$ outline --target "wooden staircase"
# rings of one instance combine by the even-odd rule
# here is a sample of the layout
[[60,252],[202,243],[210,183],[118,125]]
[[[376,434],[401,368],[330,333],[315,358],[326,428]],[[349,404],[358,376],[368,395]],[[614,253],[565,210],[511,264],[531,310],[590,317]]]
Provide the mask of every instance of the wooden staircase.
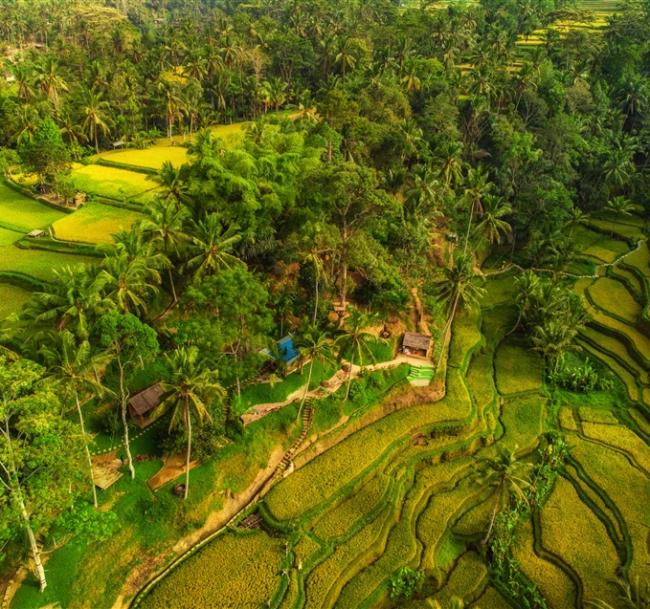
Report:
[[273,479],[278,479],[284,476],[286,471],[290,467],[293,457],[306,438],[313,420],[314,406],[308,406],[303,410],[302,417],[302,430],[299,436],[285,453],[281,461],[274,472]]

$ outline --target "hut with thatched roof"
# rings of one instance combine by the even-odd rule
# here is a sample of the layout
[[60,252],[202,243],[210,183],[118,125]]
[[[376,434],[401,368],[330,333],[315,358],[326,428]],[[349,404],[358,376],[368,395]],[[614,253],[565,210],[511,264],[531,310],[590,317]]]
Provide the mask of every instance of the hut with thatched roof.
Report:
[[429,358],[432,345],[432,341],[431,337],[423,334],[412,332],[405,332],[402,342],[402,352],[407,355],[425,358]]
[[160,382],[155,384],[132,396],[129,401],[128,408],[130,416],[140,428],[144,428],[156,420],[155,412],[157,407],[160,403],[164,391]]

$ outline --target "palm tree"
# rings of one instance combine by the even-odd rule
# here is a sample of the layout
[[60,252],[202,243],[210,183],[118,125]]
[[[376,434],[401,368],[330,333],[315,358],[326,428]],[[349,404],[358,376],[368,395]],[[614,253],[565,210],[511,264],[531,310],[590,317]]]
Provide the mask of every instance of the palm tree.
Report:
[[541,353],[553,366],[554,371],[556,372],[564,354],[573,347],[574,341],[579,329],[568,320],[559,317],[551,319],[542,325],[536,326],[533,330],[531,338],[533,349]]
[[477,225],[475,230],[479,234],[483,235],[491,245],[497,244],[501,244],[503,238],[509,238],[512,234],[512,227],[504,218],[512,213],[512,207],[509,203],[504,202],[502,198],[494,195],[485,195],[483,203],[483,214],[481,220]]
[[63,392],[71,394],[74,399],[79,420],[91,483],[94,507],[98,507],[98,502],[92,460],[89,448],[90,441],[87,434],[80,399],[80,394],[91,393],[96,396],[104,392],[104,386],[99,382],[97,368],[101,363],[99,358],[92,355],[90,343],[86,340],[77,341],[76,337],[68,330],[53,335],[53,344],[41,348],[41,354],[59,381]]
[[188,170],[188,165],[183,165],[176,167],[169,161],[164,161],[157,175],[152,178],[161,186],[161,197],[166,200],[173,200],[178,208],[184,203],[187,203],[189,197]]
[[[179,208],[177,204],[170,201],[158,199],[146,209],[148,217],[142,221],[140,228],[142,235],[159,249],[169,261],[179,258],[182,246],[187,242],[187,236],[183,231],[183,225],[189,214],[185,208]],[[178,300],[174,281],[173,264],[168,264],[167,268],[174,305]]]
[[349,367],[346,391],[344,401],[346,404],[348,399],[351,384],[352,374],[352,365],[356,362],[363,370],[363,365],[366,360],[374,361],[375,357],[370,345],[375,342],[381,340],[369,332],[364,329],[377,322],[377,317],[374,315],[368,315],[363,313],[357,309],[352,309],[345,322],[342,334],[336,338],[335,343],[338,348],[339,360],[346,356],[349,358]]
[[102,265],[108,296],[121,312],[136,312],[145,313],[151,297],[157,294],[161,280],[159,271],[149,263],[148,258],[138,257],[131,257],[127,251],[116,251],[114,254],[105,258]]
[[299,345],[300,352],[304,361],[310,360],[307,381],[300,405],[299,414],[302,409],[310,387],[315,360],[321,361],[330,359],[331,353],[331,342],[327,334],[314,327],[308,330],[301,338]]
[[52,104],[57,111],[61,103],[60,94],[69,90],[67,83],[59,73],[59,67],[54,57],[48,56],[41,65],[37,66],[36,73],[36,82],[41,91]]
[[486,291],[477,282],[483,278],[474,269],[471,256],[455,253],[451,265],[444,269],[444,278],[435,284],[440,299],[446,302],[449,312],[447,321],[441,335],[440,355],[435,369],[440,367],[444,351],[442,344],[448,331],[452,324],[459,307],[467,306],[471,308],[479,302]]
[[172,409],[170,431],[182,426],[185,430],[187,439],[184,500],[188,498],[189,490],[191,453],[192,445],[192,416],[196,418],[200,424],[213,419],[210,413],[210,402],[217,400],[222,400],[226,394],[225,390],[217,381],[218,376],[216,371],[203,368],[200,363],[198,349],[194,347],[186,348],[182,347],[171,353],[164,356],[170,372],[170,379],[161,385],[166,395],[159,408]]
[[93,319],[104,312],[111,310],[114,306],[105,293],[107,278],[95,267],[79,265],[75,267],[68,266],[54,272],[54,282],[43,287],[42,291],[36,292],[23,310],[22,319],[31,322],[41,323],[45,322],[52,323],[55,330],[71,329],[78,338],[88,339]]
[[465,240],[463,248],[463,255],[467,254],[468,244],[474,215],[483,214],[483,198],[491,189],[493,185],[488,181],[489,177],[486,171],[479,167],[476,169],[472,168],[468,169],[466,181],[466,189],[463,197],[469,204],[470,212]]
[[88,90],[85,93],[81,108],[81,113],[83,117],[83,127],[88,135],[88,139],[94,143],[96,153],[99,153],[99,134],[109,135],[110,131],[107,114],[110,109],[109,103],[103,99],[101,92],[93,90]]
[[498,511],[507,507],[512,499],[528,504],[528,500],[525,492],[532,484],[525,478],[533,466],[528,463],[516,460],[516,446],[513,450],[501,449],[494,458],[486,458],[479,461],[476,477],[481,486],[492,488],[496,498],[488,529],[482,543],[487,543],[491,534]]
[[231,253],[234,245],[240,241],[241,235],[237,232],[238,227],[232,224],[225,229],[219,214],[213,213],[193,225],[190,249],[191,258],[185,263],[184,268],[194,270],[195,277],[199,278],[206,274],[211,274],[222,268],[228,268],[237,264],[242,264],[241,260]]

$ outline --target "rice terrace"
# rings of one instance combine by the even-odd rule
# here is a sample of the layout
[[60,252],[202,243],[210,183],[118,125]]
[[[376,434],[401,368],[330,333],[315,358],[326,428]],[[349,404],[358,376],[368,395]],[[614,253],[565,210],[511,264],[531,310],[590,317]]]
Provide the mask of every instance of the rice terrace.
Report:
[[246,2],[213,0],[0,0],[0,609],[650,609],[650,3],[646,0],[367,0]]

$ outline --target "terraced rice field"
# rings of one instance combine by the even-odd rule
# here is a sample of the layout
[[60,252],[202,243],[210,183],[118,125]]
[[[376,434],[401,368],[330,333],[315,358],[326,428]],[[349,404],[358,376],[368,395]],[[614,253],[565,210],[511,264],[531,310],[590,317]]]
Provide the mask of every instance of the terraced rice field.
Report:
[[[383,609],[397,606],[388,599],[388,579],[404,565],[425,571],[422,597],[446,603],[454,594],[464,599],[467,606],[494,609],[520,607],[492,582],[480,541],[486,531],[495,500],[491,490],[481,485],[473,473],[478,458],[493,456],[499,446],[514,448],[521,459],[532,457],[544,432],[561,430],[571,448],[570,460],[543,507],[518,525],[515,555],[525,579],[538,585],[550,609],[581,609],[587,601],[598,599],[617,605],[616,574],[643,575],[650,561],[648,535],[650,528],[650,394],[644,354],[650,355],[650,340],[634,322],[641,305],[623,282],[605,276],[606,268],[601,266],[602,278],[579,281],[576,289],[587,297],[586,289],[596,302],[589,307],[599,320],[585,331],[582,342],[628,389],[630,400],[614,392],[606,402],[592,401],[590,395],[573,394],[569,403],[552,405],[545,388],[541,359],[508,335],[514,321],[511,278],[497,277],[489,282],[487,298],[481,311],[460,316],[454,326],[445,398],[434,403],[424,398],[402,409],[356,422],[355,433],[331,432],[325,451],[312,445],[293,458],[297,470],[276,484],[257,507],[276,552],[285,553],[286,563],[275,569],[260,569],[250,590],[238,590],[237,603],[223,607],[272,607],[278,609]],[[159,609],[163,598],[168,609],[189,607],[186,592],[193,596],[197,581],[219,592],[229,579],[216,574],[207,582],[203,570],[213,571],[198,555],[182,563],[137,604],[140,609]],[[254,556],[258,541],[232,529],[213,542],[215,550],[227,542],[234,559],[220,558],[225,570],[233,568],[237,556]],[[647,244],[618,263],[645,265]],[[398,606],[418,608],[429,605],[415,603]],[[645,267],[645,281],[650,275],[650,266]]]
[[95,259],[79,255],[32,249],[22,249],[14,245],[0,245],[0,273],[5,272],[20,273],[34,278],[48,281],[54,278],[54,271],[66,266],[72,266],[82,263],[92,263]]
[[78,210],[56,221],[52,226],[52,232],[57,239],[68,241],[92,243],[96,244],[113,242],[112,235],[120,231],[127,231],[132,224],[143,217],[143,215],[131,210],[116,207],[91,201]]
[[72,178],[77,188],[83,192],[119,200],[131,200],[142,204],[153,199],[158,188],[157,184],[146,174],[119,168],[110,167],[94,164],[89,165],[74,165],[72,172]]
[[104,152],[92,158],[126,165],[148,169],[160,169],[165,162],[169,162],[176,167],[188,161],[187,149],[181,146],[161,145],[156,145],[143,149],[132,149]]
[[57,220],[65,216],[64,212],[57,210],[24,195],[15,190],[0,180],[0,228],[6,228],[25,233],[35,229],[44,229]]

